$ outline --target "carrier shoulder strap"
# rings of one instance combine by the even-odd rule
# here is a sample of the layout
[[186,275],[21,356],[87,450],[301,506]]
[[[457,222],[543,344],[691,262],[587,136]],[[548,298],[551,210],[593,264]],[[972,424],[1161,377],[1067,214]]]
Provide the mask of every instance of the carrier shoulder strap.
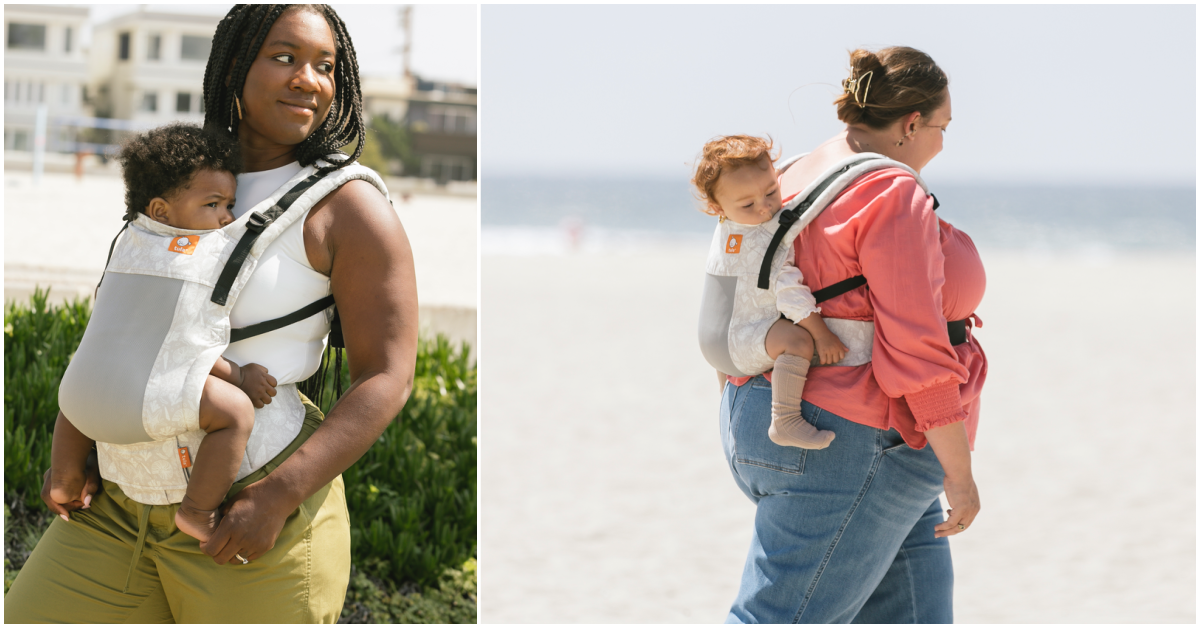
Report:
[[222,271],[213,290],[211,301],[219,305],[225,305],[230,291],[255,242],[265,229],[291,206],[300,196],[328,174],[319,170],[301,181],[280,198],[278,202],[264,213],[253,212],[247,223],[247,230],[237,244]]
[[[124,224],[112,241],[106,260],[105,269],[106,270],[108,265],[111,261],[112,254],[115,249],[115,245],[120,236],[125,230],[131,224],[132,220],[126,220]],[[102,283],[103,279],[103,272],[100,281],[97,282],[96,292],[98,295],[98,289]]]
[[[332,174],[346,179],[342,183],[357,178],[365,178],[361,173],[354,174],[347,168],[324,172],[318,171],[298,183],[264,214],[254,213],[248,223],[246,233],[236,246],[234,251],[222,272],[214,291],[212,301],[223,304],[217,297],[227,300],[229,291],[255,243],[265,228],[281,216],[304,194],[327,175]],[[240,328],[231,329],[230,343],[236,342],[273,331],[303,320],[330,307],[334,307],[329,336],[330,347],[345,348],[340,321],[333,295],[327,295],[295,311],[280,317]],[[386,194],[384,188],[379,189]]]
[[[872,154],[848,163],[828,176],[808,194],[804,200],[794,207],[780,211],[779,226],[772,239],[764,256],[759,275],[757,287],[764,290],[769,289],[770,283],[770,272],[773,259],[780,244],[792,225],[798,221],[801,217],[834,182],[856,165],[880,157]],[[789,160],[786,165],[790,166],[795,160]]]
[[[792,225],[802,218],[806,224],[816,217],[806,215],[809,210],[819,213],[825,206],[812,207],[827,189],[853,169],[854,171],[842,187],[846,187],[855,179],[867,172],[890,167],[898,167],[906,170],[915,177],[918,183],[934,201],[933,210],[936,211],[940,204],[936,197],[928,192],[926,185],[917,173],[907,166],[886,158],[882,155],[871,153],[850,161],[827,177],[800,203],[793,208],[780,211],[780,226],[773,237],[761,266],[758,284],[759,289],[769,289],[770,269],[775,252]],[[817,303],[831,299],[867,284],[867,280],[860,274],[835,283],[812,293]],[[801,155],[781,162],[779,166],[780,171],[785,170],[805,155]]]

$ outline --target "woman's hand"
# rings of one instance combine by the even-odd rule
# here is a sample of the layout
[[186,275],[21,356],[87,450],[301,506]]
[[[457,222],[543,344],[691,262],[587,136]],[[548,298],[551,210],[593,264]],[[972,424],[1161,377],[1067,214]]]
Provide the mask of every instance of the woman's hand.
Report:
[[[966,477],[958,478],[947,475],[944,481],[945,493],[949,507],[947,520],[935,527],[935,538],[939,538],[954,535],[964,531],[969,528],[981,508],[977,488],[972,476],[968,473]],[[960,530],[959,525],[964,527]]]
[[69,512],[76,510],[89,508],[93,496],[101,490],[101,479],[98,468],[96,454],[93,450],[87,457],[86,468],[86,478],[78,498],[65,503],[56,502],[50,495],[53,483],[53,469],[46,469],[40,496],[51,512],[60,517],[65,521],[69,521]]
[[248,396],[256,408],[261,408],[270,403],[276,394],[277,379],[269,374],[267,368],[254,362],[241,367],[242,379],[240,387]]
[[235,553],[249,561],[259,558],[273,547],[289,515],[296,510],[295,506],[290,507],[269,491],[261,491],[261,481],[248,486],[227,501],[222,510],[223,516],[217,528],[207,542],[200,544],[202,551],[211,556],[217,564],[223,565],[231,561],[240,566],[241,562],[235,558]]
[[935,526],[935,538],[955,535],[968,529],[980,510],[980,500],[972,472],[969,443],[965,427],[962,420],[924,432],[944,471],[944,487],[949,509],[947,521]]

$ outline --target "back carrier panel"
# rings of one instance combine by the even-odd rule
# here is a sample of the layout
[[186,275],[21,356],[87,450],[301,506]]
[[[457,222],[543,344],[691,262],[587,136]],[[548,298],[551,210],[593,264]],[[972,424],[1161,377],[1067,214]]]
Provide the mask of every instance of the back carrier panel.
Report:
[[[702,353],[711,366],[725,374],[740,377],[757,375],[770,368],[762,347],[746,345],[751,341],[760,343],[767,329],[780,317],[773,286],[786,261],[794,256],[793,243],[798,235],[853,182],[866,173],[889,168],[899,168],[911,174],[928,194],[927,188],[919,175],[908,166],[875,153],[861,153],[835,164],[781,208],[771,220],[759,225],[718,224],[710,249],[700,311],[699,338]],[[870,362],[874,335],[873,322],[824,318],[826,324],[850,350],[836,366],[856,366]],[[812,291],[818,304],[867,283],[861,275]],[[805,155],[800,155],[781,162],[776,169],[781,173]]]

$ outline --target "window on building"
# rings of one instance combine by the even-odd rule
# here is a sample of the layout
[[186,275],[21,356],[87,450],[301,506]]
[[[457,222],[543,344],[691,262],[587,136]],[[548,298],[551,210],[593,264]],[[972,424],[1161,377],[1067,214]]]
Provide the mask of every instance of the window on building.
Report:
[[440,184],[444,184],[449,181],[467,181],[475,179],[473,161],[467,157],[451,155],[424,155],[421,162],[420,177],[436,180]]
[[161,50],[162,36],[159,34],[151,34],[148,39],[148,47],[147,56],[148,60],[161,60]]
[[69,53],[71,52],[72,38],[72,27],[67,26],[65,30],[64,48],[64,52]]
[[205,101],[202,92],[198,100],[198,113],[203,114],[205,113]]
[[40,104],[45,102],[45,83],[41,81],[38,85],[38,90],[37,102]]
[[118,60],[128,60],[130,53],[130,32],[119,33],[118,50]]
[[45,50],[45,38],[46,26],[42,24],[29,24],[10,22],[8,26],[8,49],[27,50]]
[[61,105],[67,106],[71,105],[72,97],[73,86],[65,83],[61,85]]
[[153,92],[147,92],[143,94],[141,110],[145,112],[157,112],[157,93]]
[[189,113],[191,105],[191,94],[186,92],[178,92],[176,95],[176,107],[175,109],[177,113]]
[[10,90],[10,82],[5,81],[4,86],[4,98],[5,102],[9,102],[11,93]]
[[181,51],[181,58],[184,60],[207,61],[211,48],[211,38],[203,36],[184,35],[182,38]]

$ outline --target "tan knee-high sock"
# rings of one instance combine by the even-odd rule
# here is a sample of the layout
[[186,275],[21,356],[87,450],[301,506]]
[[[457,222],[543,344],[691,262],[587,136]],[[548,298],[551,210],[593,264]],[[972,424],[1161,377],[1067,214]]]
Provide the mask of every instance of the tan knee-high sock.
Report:
[[794,355],[782,354],[776,359],[772,376],[772,421],[768,434],[770,439],[775,443],[782,446],[792,446],[810,449],[824,449],[834,439],[834,433],[827,430],[818,430],[802,418],[801,409],[802,394],[811,360]]

